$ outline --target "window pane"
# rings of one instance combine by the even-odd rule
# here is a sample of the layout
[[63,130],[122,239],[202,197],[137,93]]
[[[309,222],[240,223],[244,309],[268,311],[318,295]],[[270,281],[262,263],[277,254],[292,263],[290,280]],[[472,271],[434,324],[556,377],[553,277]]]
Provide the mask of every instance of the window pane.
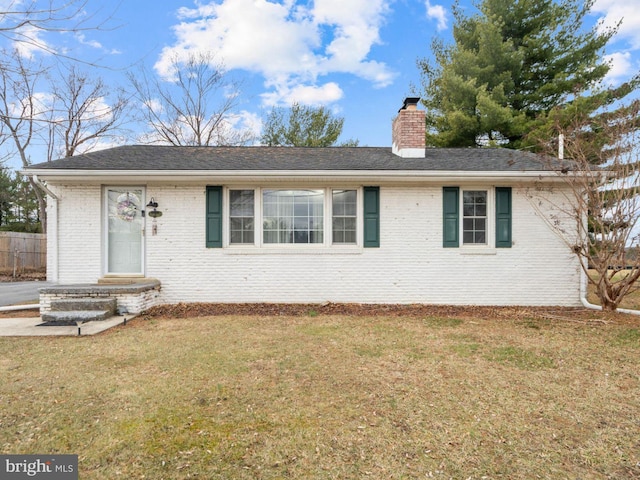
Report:
[[356,219],[355,217],[351,217],[349,218],[344,218],[344,229],[347,231],[351,231],[355,232],[356,230]]
[[294,233],[294,243],[309,243],[309,234],[308,230],[296,230]]
[[285,229],[287,230],[280,230],[279,233],[279,243],[288,244],[293,243],[293,232],[289,229]]
[[233,243],[242,243],[242,233],[237,231],[231,231],[230,234],[230,242]]
[[[324,199],[324,192],[320,190],[263,190],[263,243],[322,243]],[[312,231],[320,232],[312,235]]]
[[263,236],[264,234],[264,243],[279,243],[278,240],[278,232],[276,231],[264,231]]
[[254,215],[254,194],[253,190],[230,190],[230,216],[253,217]]
[[294,215],[298,217],[299,216],[308,216],[309,212],[309,206],[303,199],[297,198],[296,201],[294,211]]
[[352,244],[356,243],[356,228],[357,194],[356,190],[334,190],[332,193],[332,222],[333,232],[332,237],[333,243],[348,244]]
[[356,234],[355,230],[353,231],[345,231],[344,234],[344,238],[343,243],[350,243],[355,244],[356,242]]
[[473,198],[474,200],[474,192],[472,191],[464,191],[463,194],[463,202],[466,204],[472,204],[474,203]]
[[263,215],[271,217],[273,216],[277,216],[277,203],[269,202],[267,202],[263,204]]

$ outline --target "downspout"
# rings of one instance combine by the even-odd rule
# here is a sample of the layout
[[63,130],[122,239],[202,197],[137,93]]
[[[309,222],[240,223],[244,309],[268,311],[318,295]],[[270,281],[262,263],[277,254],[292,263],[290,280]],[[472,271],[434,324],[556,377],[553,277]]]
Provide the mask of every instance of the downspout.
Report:
[[[54,210],[54,221],[47,225],[47,239],[51,233],[53,235],[56,241],[52,243],[56,246],[54,252],[49,251],[50,242],[47,240],[47,262],[49,265],[49,258],[53,258],[53,262],[51,262],[54,271],[52,276],[49,280],[57,282],[59,273],[58,268],[58,204],[59,200],[58,196],[51,191],[43,182],[41,182],[37,175],[32,175],[32,178],[35,184],[45,192],[53,202]],[[53,226],[53,232],[50,231]],[[48,271],[47,275],[49,275],[49,268]],[[52,257],[48,256],[52,255]]]

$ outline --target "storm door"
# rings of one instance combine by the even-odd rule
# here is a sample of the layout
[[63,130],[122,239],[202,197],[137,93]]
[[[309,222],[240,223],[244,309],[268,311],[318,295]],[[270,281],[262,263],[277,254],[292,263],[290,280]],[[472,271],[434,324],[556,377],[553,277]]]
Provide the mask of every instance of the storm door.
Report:
[[143,246],[144,224],[143,210],[144,206],[144,189],[140,187],[107,187],[105,191],[106,217],[106,273],[124,275],[143,274],[143,260],[144,250]]

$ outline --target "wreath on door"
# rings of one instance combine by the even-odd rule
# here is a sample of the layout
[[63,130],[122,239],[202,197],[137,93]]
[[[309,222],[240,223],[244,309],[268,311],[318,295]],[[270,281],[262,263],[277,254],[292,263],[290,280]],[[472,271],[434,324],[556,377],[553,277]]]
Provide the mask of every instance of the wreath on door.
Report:
[[128,192],[120,195],[117,199],[117,216],[121,219],[125,221],[129,222],[133,221],[136,216],[137,212],[137,207],[139,200],[137,196],[132,193]]

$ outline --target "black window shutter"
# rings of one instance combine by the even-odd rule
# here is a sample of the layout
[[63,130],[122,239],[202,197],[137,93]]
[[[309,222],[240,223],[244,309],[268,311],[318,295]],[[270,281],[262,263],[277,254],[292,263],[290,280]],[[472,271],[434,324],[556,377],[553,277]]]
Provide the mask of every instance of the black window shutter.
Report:
[[222,248],[222,243],[222,186],[206,186],[206,248]]
[[512,245],[512,191],[511,187],[496,187],[496,248],[510,248]]
[[368,248],[380,246],[380,200],[379,187],[363,187],[364,201],[364,223],[363,246]]
[[459,247],[459,187],[443,187],[443,247],[449,248]]

